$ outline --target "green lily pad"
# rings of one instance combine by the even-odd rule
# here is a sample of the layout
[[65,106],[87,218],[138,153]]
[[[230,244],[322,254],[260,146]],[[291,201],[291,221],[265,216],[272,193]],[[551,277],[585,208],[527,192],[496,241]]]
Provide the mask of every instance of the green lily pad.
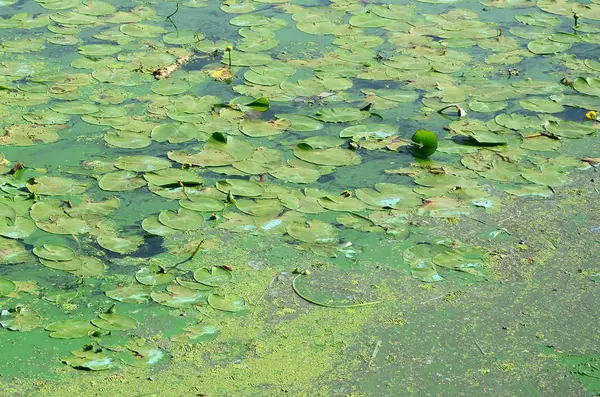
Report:
[[14,222],[15,223],[11,222],[9,218],[0,218],[0,236],[1,236],[13,239],[20,239],[28,237],[28,236],[38,229],[34,222],[27,218],[17,217]]
[[104,175],[98,182],[99,187],[103,190],[110,191],[124,191],[137,189],[147,184],[146,180],[135,172],[129,171],[119,171]]
[[18,306],[14,309],[5,309],[0,312],[0,325],[5,328],[12,331],[26,332],[38,327],[40,324],[41,319],[38,313],[25,307]]
[[148,302],[151,290],[153,289],[149,286],[143,285],[141,284],[134,283],[124,286],[118,287],[115,289],[105,291],[105,294],[110,298],[123,302],[128,303],[143,304]]
[[71,339],[84,337],[95,331],[97,328],[88,320],[80,320],[71,319],[53,323],[47,326],[44,330],[50,331],[49,337],[60,339]]
[[44,259],[40,258],[39,260],[41,264],[45,266],[56,270],[71,271],[76,271],[82,268],[83,264],[82,260],[78,256],[68,260],[64,260],[58,261]]
[[138,282],[144,285],[154,286],[171,282],[175,277],[170,273],[166,273],[163,268],[155,267],[144,267],[135,273],[135,277]]
[[573,88],[577,91],[583,94],[595,96],[600,96],[600,78],[586,78],[578,77],[573,83]]
[[75,252],[70,248],[65,246],[54,244],[45,244],[39,247],[34,247],[33,252],[36,256],[42,259],[54,261],[67,261],[71,260],[75,258]]
[[129,316],[117,314],[115,304],[105,313],[98,314],[98,318],[92,320],[91,323],[97,327],[109,331],[124,331],[133,329],[137,328],[139,324],[137,320]]
[[140,246],[145,242],[142,236],[132,235],[134,236],[121,236],[108,232],[107,233],[98,235],[96,239],[97,243],[102,247],[110,251],[125,255],[130,254],[138,250]]
[[215,340],[220,333],[220,329],[218,327],[210,325],[198,325],[196,326],[189,326],[184,328],[185,333],[176,335],[171,338],[174,342],[184,343],[188,344],[209,342]]
[[158,217],[159,221],[164,225],[173,229],[185,231],[196,230],[203,226],[204,222],[204,218],[202,215],[195,211],[182,208],[176,212],[169,210],[162,210]]
[[308,243],[325,244],[334,243],[338,241],[338,229],[334,226],[326,222],[317,220],[306,221],[306,224],[292,223],[287,226],[287,233],[292,237],[300,241]]
[[188,81],[180,79],[165,79],[156,81],[152,84],[151,89],[154,93],[161,95],[169,96],[178,95],[182,94],[190,89],[191,85]]
[[538,55],[555,54],[569,49],[571,45],[567,43],[563,43],[547,40],[542,39],[538,40],[535,40],[529,43],[527,47],[531,52]]
[[129,156],[119,157],[113,166],[122,170],[139,172],[143,172],[154,171],[170,168],[172,163],[166,159],[162,159],[157,157],[140,155],[133,156]]
[[0,277],[0,296],[6,296],[13,292],[17,287],[15,283],[8,279]]
[[325,122],[334,123],[338,123],[357,122],[365,119],[369,117],[370,113],[359,109],[346,107],[337,108],[325,109],[319,111],[315,114],[315,118],[321,121]]
[[425,282],[438,282],[444,280],[438,273],[432,259],[435,250],[434,246],[427,244],[418,244],[404,251],[403,256],[404,261],[411,267],[411,275],[418,280]]
[[193,306],[193,305],[206,302],[207,292],[188,288],[180,285],[169,285],[166,291],[156,291],[151,293],[151,298],[156,302],[162,305],[175,308],[185,308]]
[[299,143],[294,149],[294,154],[297,158],[310,163],[329,166],[340,166],[361,164],[361,157],[356,152],[349,150],[336,147],[320,150],[315,149],[310,145],[306,143]]
[[90,103],[86,103],[75,101],[69,101],[67,102],[58,102],[51,105],[50,109],[56,112],[71,115],[83,115],[96,113],[101,110],[95,105]]
[[180,200],[179,203],[182,208],[203,212],[217,212],[222,211],[225,207],[224,203],[221,201],[211,197],[201,197],[193,197],[193,201],[185,200]]
[[84,348],[81,350],[72,351],[70,356],[61,357],[62,362],[76,369],[95,371],[107,370],[115,367],[116,363],[112,357],[108,357],[102,350],[96,351],[90,346],[88,348]]
[[88,189],[89,185],[76,180],[62,177],[41,176],[32,178],[27,181],[27,187],[31,192],[42,195],[75,195],[83,193]]
[[366,306],[380,303],[381,302],[378,298],[377,283],[360,281],[364,276],[359,278],[352,272],[346,272],[338,270],[324,272],[315,272],[308,275],[304,275],[300,274],[293,279],[292,286],[295,292],[303,299],[313,304],[333,308],[348,308]]
[[261,196],[264,192],[264,187],[258,183],[246,180],[240,179],[224,179],[226,180],[217,181],[216,188],[220,191],[224,193],[231,194],[235,196],[252,197],[256,197]]
[[123,33],[129,36],[139,38],[148,38],[157,37],[162,34],[166,33],[165,29],[161,27],[152,25],[137,23],[128,23],[120,26],[119,30]]
[[200,268],[194,272],[194,278],[198,283],[212,287],[216,287],[224,285],[230,282],[233,277],[231,272],[221,267],[212,267],[211,269],[205,268]]
[[246,309],[245,300],[241,297],[237,295],[233,294],[222,295],[220,294],[210,294],[208,297],[208,302],[211,307],[218,310],[229,312],[238,312]]

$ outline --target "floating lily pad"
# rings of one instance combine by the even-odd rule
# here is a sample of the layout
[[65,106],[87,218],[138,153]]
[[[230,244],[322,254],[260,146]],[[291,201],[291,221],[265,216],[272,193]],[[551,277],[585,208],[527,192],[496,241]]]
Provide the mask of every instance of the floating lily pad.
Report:
[[135,273],[135,277],[137,281],[144,285],[154,286],[171,282],[175,278],[171,273],[167,273],[163,268],[153,267],[144,267]]
[[309,243],[326,244],[334,243],[338,241],[338,231],[336,227],[326,222],[318,220],[314,220],[310,221],[307,221],[306,224],[292,223],[287,226],[287,233],[294,238],[303,242]]
[[74,259],[75,255],[74,251],[70,248],[65,246],[54,244],[45,244],[39,247],[34,247],[33,252],[37,256],[42,259],[54,261],[68,261]]
[[160,213],[158,217],[159,221],[164,225],[173,229],[186,231],[199,229],[204,224],[204,217],[197,212],[183,208],[176,212],[169,210],[165,210]]
[[111,233],[107,233],[98,235],[96,240],[100,246],[110,251],[125,255],[130,254],[138,250],[140,246],[144,243],[143,237],[135,235],[131,236],[121,236]]
[[315,149],[310,145],[306,143],[300,143],[294,149],[294,155],[298,158],[307,162],[320,165],[335,166],[341,166],[355,164],[360,164],[362,158],[355,152],[337,147],[320,150]]
[[196,343],[201,343],[208,342],[212,341],[216,339],[220,333],[220,329],[218,327],[210,325],[198,325],[196,326],[190,326],[184,328],[185,333],[176,335],[171,338],[175,342],[191,344]]
[[346,308],[366,306],[379,303],[377,287],[373,281],[367,282],[364,281],[365,276],[360,277],[352,272],[346,272],[338,270],[324,272],[315,272],[308,275],[299,275],[294,278],[292,284],[294,291],[302,298],[308,302],[321,306],[333,308]]
[[6,296],[13,292],[17,287],[15,283],[8,279],[0,277],[0,296]]
[[150,293],[152,290],[150,286],[143,285],[141,284],[133,283],[130,285],[124,286],[114,289],[105,291],[105,294],[109,297],[118,301],[129,303],[141,304],[149,302]]
[[229,312],[238,312],[246,309],[245,300],[241,297],[237,295],[233,294],[228,294],[224,295],[218,294],[210,294],[208,297],[208,302],[211,307],[218,310]]
[[53,338],[62,339],[73,339],[88,336],[89,334],[97,329],[89,320],[82,320],[71,319],[53,323],[44,328],[51,333],[48,335]]
[[26,332],[38,327],[41,319],[38,313],[25,307],[19,306],[14,309],[5,309],[0,312],[0,325],[8,330],[15,331]]
[[369,112],[363,111],[355,108],[341,107],[339,108],[325,109],[321,110],[316,113],[315,118],[321,121],[325,122],[336,123],[340,123],[355,122],[363,120],[370,116]]
[[90,345],[89,348],[85,348],[81,350],[72,351],[70,356],[61,357],[62,362],[74,368],[79,369],[94,371],[108,370],[116,366],[116,364],[113,358],[107,356],[102,350],[95,351]]
[[9,218],[0,218],[0,236],[1,236],[13,239],[21,239],[27,237],[38,229],[34,222],[27,218],[17,217],[14,222],[11,222]]
[[29,179],[27,182],[27,186],[30,191],[42,195],[75,195],[83,193],[88,189],[89,185],[76,180],[62,177],[42,176]]
[[216,188],[223,193],[232,194],[235,196],[252,197],[256,197],[261,196],[264,192],[264,187],[259,184],[255,182],[239,179],[225,179],[227,180],[217,181]]
[[124,191],[137,189],[147,184],[146,180],[135,172],[129,171],[119,171],[104,175],[98,182],[99,187],[103,190],[110,191]]
[[105,330],[112,331],[122,331],[134,329],[138,327],[139,325],[138,321],[132,317],[116,313],[116,308],[114,304],[106,313],[102,313],[98,314],[98,318],[92,320],[91,323],[97,327]]
[[228,270],[221,267],[212,267],[211,269],[205,268],[200,268],[194,272],[194,278],[198,283],[209,286],[214,287],[220,286],[224,285],[228,283],[232,280],[232,273]]
[[151,298],[156,302],[162,305],[175,308],[186,308],[206,301],[207,292],[192,289],[179,285],[169,285],[166,291],[156,291],[151,293]]
[[58,261],[44,259],[40,258],[40,263],[45,266],[56,270],[71,271],[76,271],[80,269],[84,265],[81,259],[77,257],[68,260],[64,260]]

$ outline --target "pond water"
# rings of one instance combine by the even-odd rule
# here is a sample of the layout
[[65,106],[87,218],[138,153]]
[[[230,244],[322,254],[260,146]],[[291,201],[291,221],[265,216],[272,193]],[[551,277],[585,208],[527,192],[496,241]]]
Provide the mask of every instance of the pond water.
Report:
[[63,0],[0,0],[0,391],[0,396],[471,396],[586,396],[600,393],[600,332],[598,326],[600,223],[596,167],[600,164],[600,45],[600,1],[460,0],[187,0],[183,1]]

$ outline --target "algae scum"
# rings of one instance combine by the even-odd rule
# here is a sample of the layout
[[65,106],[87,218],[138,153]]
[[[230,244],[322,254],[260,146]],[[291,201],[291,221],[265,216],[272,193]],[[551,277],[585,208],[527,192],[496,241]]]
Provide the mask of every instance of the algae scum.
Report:
[[504,0],[483,1],[423,0],[418,2],[341,0],[189,0],[185,1],[3,0],[0,11],[0,395],[315,396],[464,395],[589,395],[600,392],[600,357],[597,308],[600,273],[596,260],[600,248],[596,169],[599,164],[600,93],[600,2]]

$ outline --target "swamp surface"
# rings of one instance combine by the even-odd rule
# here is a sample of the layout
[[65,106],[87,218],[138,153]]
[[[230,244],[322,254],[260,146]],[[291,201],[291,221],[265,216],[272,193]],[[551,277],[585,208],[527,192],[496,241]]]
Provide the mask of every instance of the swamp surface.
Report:
[[361,0],[0,0],[0,396],[343,396],[591,396],[600,394],[600,265],[600,188],[597,182],[600,162],[600,1],[533,0]]

